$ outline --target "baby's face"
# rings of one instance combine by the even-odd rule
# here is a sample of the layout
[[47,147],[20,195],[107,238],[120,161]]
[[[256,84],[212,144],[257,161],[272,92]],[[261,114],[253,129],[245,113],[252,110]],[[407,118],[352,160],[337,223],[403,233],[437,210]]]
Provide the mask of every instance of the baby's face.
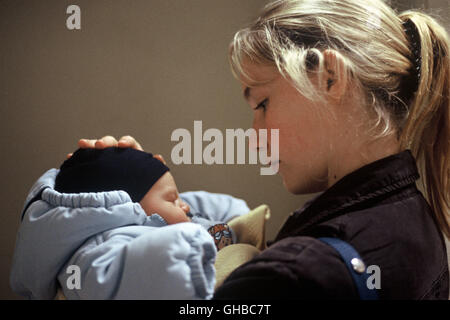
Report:
[[183,222],[189,222],[190,220],[187,214],[190,210],[189,205],[181,200],[173,177],[169,171],[168,171],[161,176],[161,177],[151,188],[140,202],[141,205],[145,212],[149,215],[156,213],[166,220],[167,224],[173,224]]

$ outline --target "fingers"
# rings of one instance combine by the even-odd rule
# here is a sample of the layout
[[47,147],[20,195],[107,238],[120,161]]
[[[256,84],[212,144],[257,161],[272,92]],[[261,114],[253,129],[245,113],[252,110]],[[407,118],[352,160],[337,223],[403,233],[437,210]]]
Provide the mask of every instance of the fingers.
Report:
[[118,146],[118,142],[117,141],[114,137],[110,136],[104,136],[104,137],[100,139],[95,142],[95,148],[98,149],[102,149],[110,147],[116,147]]
[[[142,147],[133,137],[129,136],[124,136],[118,141],[112,136],[105,136],[100,139],[80,139],[78,142],[78,147],[82,149],[102,149],[110,147],[131,148],[138,150],[143,151]],[[73,154],[70,153],[66,156],[68,160]],[[159,160],[165,164],[165,160],[161,157]]]
[[125,148],[132,148],[138,150],[143,151],[143,149],[141,145],[132,137],[128,135],[126,136],[121,137],[118,143],[118,147]]
[[163,157],[161,156],[163,155],[157,154],[153,156],[155,158],[162,162],[164,165],[167,165]]
[[94,139],[80,139],[78,142],[79,149],[80,148],[84,149],[87,148],[95,148],[95,142],[98,140]]
[[90,148],[103,149],[109,147],[115,147],[119,146],[117,141],[114,137],[110,136],[104,136],[103,138],[99,139],[79,139],[78,144],[79,148],[85,149],[86,148]]

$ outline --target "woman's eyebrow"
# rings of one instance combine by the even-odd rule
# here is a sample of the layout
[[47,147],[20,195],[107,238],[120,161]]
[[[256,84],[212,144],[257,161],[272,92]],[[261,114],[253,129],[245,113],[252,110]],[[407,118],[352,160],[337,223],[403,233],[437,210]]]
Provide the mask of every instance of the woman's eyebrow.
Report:
[[257,88],[266,86],[272,83],[275,79],[275,78],[262,82],[259,82],[251,87],[247,86],[245,88],[243,92],[243,94],[244,98],[248,101],[251,95],[251,91],[253,87]]

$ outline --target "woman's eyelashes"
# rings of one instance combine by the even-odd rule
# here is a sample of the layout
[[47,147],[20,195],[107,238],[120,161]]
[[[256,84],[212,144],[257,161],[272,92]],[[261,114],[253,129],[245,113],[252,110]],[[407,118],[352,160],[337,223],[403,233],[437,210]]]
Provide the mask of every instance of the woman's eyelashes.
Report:
[[257,105],[255,109],[254,110],[262,109],[264,111],[266,110],[268,101],[268,98],[265,99]]

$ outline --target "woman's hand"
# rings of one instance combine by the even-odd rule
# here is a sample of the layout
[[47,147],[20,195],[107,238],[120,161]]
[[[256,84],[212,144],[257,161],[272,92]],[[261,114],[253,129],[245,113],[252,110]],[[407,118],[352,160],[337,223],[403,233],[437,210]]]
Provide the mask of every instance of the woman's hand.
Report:
[[[78,147],[83,149],[85,148],[89,148],[102,149],[110,147],[131,148],[138,150],[143,151],[142,147],[133,137],[129,136],[123,136],[118,142],[113,136],[105,136],[100,139],[80,139],[78,142]],[[66,156],[69,158],[73,155],[71,153]]]

